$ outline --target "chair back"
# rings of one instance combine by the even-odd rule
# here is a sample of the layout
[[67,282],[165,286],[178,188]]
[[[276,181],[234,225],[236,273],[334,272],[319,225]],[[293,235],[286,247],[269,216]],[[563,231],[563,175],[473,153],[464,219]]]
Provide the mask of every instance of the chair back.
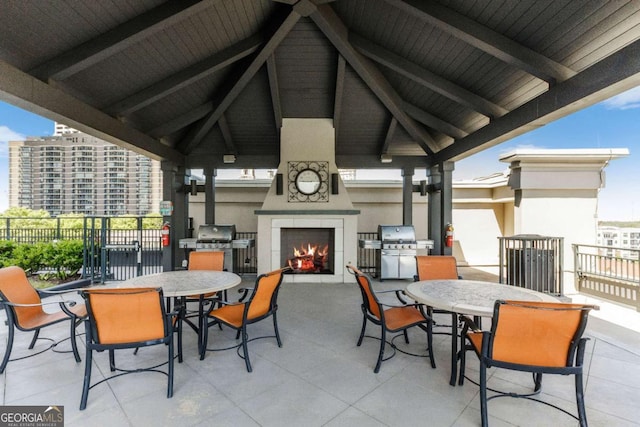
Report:
[[222,271],[224,267],[224,252],[220,251],[209,251],[201,252],[191,251],[189,257],[188,270],[207,270]]
[[[17,266],[8,266],[0,269],[0,299],[15,304],[41,304],[41,299],[38,293],[32,286],[28,280],[25,271],[21,268]],[[10,306],[6,305],[4,306],[14,314],[14,320],[18,327],[23,327],[39,316],[44,312],[41,305],[29,307]]]
[[434,255],[417,255],[416,260],[417,274],[418,280],[431,280],[454,279],[458,279],[457,262],[455,257],[443,255],[442,256]]
[[256,280],[256,284],[253,292],[245,307],[246,319],[251,320],[259,318],[264,316],[271,312],[277,305],[277,296],[279,288],[283,278],[284,269],[279,269],[260,275]]
[[371,283],[368,277],[353,265],[349,264],[347,267],[355,276],[363,298],[363,307],[372,315],[378,319],[382,319],[382,310],[379,302],[372,288]]
[[577,304],[523,301],[507,301],[497,300],[494,306],[494,315],[488,345],[488,354],[491,359],[503,362],[525,365],[552,367],[566,367],[572,365],[576,347],[585,329],[589,311],[597,306]]
[[162,288],[132,288],[130,289],[105,289],[82,291],[81,295],[85,298],[88,314],[88,320],[90,325],[92,341],[102,345],[125,344],[158,340],[162,340],[171,333],[164,303]]

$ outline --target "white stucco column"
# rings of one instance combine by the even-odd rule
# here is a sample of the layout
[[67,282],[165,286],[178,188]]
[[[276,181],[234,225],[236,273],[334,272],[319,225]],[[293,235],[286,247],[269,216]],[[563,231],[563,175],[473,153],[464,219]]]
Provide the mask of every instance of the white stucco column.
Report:
[[508,184],[514,191],[514,209],[513,218],[514,234],[534,234],[564,238],[564,293],[574,293],[574,263],[571,245],[576,243],[595,244],[597,233],[597,202],[599,190],[605,186],[605,178],[604,169],[610,160],[629,155],[628,149],[519,149],[501,156],[499,160],[510,164],[511,173]]

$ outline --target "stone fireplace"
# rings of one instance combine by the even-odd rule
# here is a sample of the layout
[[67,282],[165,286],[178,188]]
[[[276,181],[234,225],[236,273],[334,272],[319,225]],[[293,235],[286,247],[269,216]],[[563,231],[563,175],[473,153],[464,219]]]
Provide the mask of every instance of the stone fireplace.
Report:
[[[323,264],[312,271],[301,270],[285,275],[284,282],[342,283],[355,281],[345,270],[346,263],[357,264],[357,217],[360,212],[355,210],[339,176],[335,160],[335,133],[331,119],[283,119],[281,134],[281,161],[277,171],[277,177],[272,184],[261,209],[254,212],[258,217],[258,232],[257,257],[259,274],[287,266],[292,262],[296,265],[306,262],[307,266],[314,262],[307,252],[314,246],[321,246],[320,250],[327,246],[327,261],[315,260],[315,264]],[[294,256],[294,249],[297,245],[300,256]]]
[[281,260],[280,264],[291,268],[288,274],[334,274],[335,242],[335,230],[332,228],[281,228]]

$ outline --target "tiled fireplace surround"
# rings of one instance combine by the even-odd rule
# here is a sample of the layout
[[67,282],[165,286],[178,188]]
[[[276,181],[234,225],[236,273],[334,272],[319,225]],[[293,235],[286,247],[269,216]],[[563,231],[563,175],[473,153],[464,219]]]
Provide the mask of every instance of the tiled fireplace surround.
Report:
[[258,247],[258,267],[260,273],[281,268],[280,262],[281,258],[281,228],[330,228],[334,230],[334,274],[297,274],[287,275],[283,278],[285,283],[341,283],[354,281],[346,271],[345,267],[347,263],[357,264],[357,211],[341,215],[323,214],[308,212],[298,215],[293,212],[288,212],[286,216],[282,215],[271,215],[261,212],[258,221],[258,232],[260,237]]

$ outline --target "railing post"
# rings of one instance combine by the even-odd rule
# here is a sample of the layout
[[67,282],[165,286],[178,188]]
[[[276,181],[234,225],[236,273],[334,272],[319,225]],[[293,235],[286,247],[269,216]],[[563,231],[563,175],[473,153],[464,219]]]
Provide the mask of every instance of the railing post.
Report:
[[11,240],[11,235],[10,228],[11,220],[8,216],[5,220],[6,222],[6,240]]
[[579,245],[577,244],[572,244],[572,248],[574,260],[574,286],[577,292],[580,292],[580,282],[581,266],[579,262],[579,258],[578,254],[579,250]]

